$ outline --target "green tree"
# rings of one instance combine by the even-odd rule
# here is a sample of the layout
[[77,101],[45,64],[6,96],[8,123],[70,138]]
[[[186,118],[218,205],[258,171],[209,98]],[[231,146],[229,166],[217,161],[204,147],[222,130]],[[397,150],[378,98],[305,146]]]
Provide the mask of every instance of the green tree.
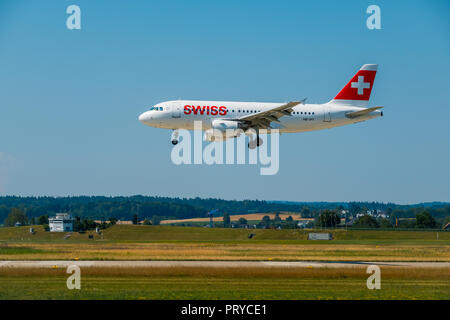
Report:
[[266,228],[270,227],[272,224],[272,220],[271,222],[270,216],[267,215],[263,217],[260,224]]
[[281,220],[280,216],[278,212],[276,212],[274,219],[275,222],[280,222]]
[[96,222],[90,219],[82,219],[81,222],[80,227],[82,231],[91,230],[95,229],[98,225]]
[[247,219],[246,219],[242,217],[238,220],[238,221],[240,225],[247,225]]
[[309,207],[305,206],[304,206],[301,211],[300,213],[300,217],[303,218],[309,218],[311,217],[311,213]]
[[78,216],[75,217],[74,227],[74,231],[78,232],[79,231],[84,231],[83,228],[83,227],[81,223],[81,218]]
[[161,217],[160,216],[156,216],[156,215],[152,217],[152,224],[155,225],[159,225],[161,220]]
[[49,223],[48,216],[46,215],[42,215],[40,216],[39,216],[38,220],[38,224],[41,225],[47,224]]
[[377,221],[376,220],[376,219],[369,215],[366,214],[357,219],[354,225],[355,227],[364,228],[378,228],[379,226]]
[[293,222],[293,218],[294,217],[290,216],[285,219],[287,222]]
[[26,214],[21,210],[17,208],[12,208],[7,218],[5,219],[4,224],[6,226],[13,226],[18,222],[22,224],[22,225],[26,225],[28,221]]
[[230,227],[231,223],[231,221],[230,217],[228,213],[224,213],[223,219],[224,225],[225,229],[226,228]]
[[138,215],[136,214],[133,215],[132,223],[136,225],[137,223],[138,225]]
[[416,214],[416,227],[421,228],[432,228],[436,227],[436,222],[435,220],[428,211],[423,211],[423,212]]
[[318,220],[319,226],[327,228],[330,227],[334,227],[338,225],[340,223],[340,219],[339,214],[335,211],[328,210],[324,210],[324,211],[320,213]]
[[382,228],[391,228],[392,226],[391,222],[388,219],[384,218],[380,218],[378,222],[379,226]]
[[108,219],[111,225],[115,225],[117,223],[118,219],[113,217],[111,217]]

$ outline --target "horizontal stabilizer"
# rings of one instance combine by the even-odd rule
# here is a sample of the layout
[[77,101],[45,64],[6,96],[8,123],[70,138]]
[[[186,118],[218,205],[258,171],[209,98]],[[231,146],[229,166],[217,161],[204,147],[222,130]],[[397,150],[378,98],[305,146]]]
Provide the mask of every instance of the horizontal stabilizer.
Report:
[[351,112],[346,114],[346,117],[351,118],[351,119],[366,115],[376,110],[383,108],[384,107],[378,106],[377,107],[373,107],[365,109],[359,111]]

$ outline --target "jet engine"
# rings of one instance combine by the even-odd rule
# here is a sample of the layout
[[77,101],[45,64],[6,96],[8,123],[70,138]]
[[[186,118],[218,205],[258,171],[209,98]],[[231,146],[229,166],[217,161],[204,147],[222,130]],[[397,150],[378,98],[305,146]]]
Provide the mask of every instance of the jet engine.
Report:
[[238,121],[226,120],[217,119],[212,121],[212,129],[206,130],[205,135],[205,139],[208,141],[224,141],[230,138],[238,137],[243,131],[241,127],[242,124]]
[[212,128],[215,129],[225,132],[227,130],[233,130],[242,129],[241,123],[239,121],[225,120],[217,119],[212,121]]

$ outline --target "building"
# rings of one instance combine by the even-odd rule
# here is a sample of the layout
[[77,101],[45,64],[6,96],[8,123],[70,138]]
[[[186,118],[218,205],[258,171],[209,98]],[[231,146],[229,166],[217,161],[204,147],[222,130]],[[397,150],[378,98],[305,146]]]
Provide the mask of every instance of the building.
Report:
[[70,214],[64,213],[57,213],[55,217],[53,217],[49,218],[49,226],[50,232],[72,232],[73,230],[74,220]]
[[309,221],[301,220],[303,221],[298,221],[297,223],[297,227],[299,228],[303,228],[302,229],[307,227],[307,225],[311,222]]
[[[132,225],[133,223],[133,221],[125,221],[127,220],[121,221],[122,220],[117,220],[115,224],[118,225]],[[108,220],[94,220],[95,223],[99,224],[104,223],[108,224],[112,223]],[[137,223],[139,224],[144,224],[144,220],[143,220],[139,222]]]
[[333,238],[331,233],[309,233],[308,236],[308,240],[332,240]]

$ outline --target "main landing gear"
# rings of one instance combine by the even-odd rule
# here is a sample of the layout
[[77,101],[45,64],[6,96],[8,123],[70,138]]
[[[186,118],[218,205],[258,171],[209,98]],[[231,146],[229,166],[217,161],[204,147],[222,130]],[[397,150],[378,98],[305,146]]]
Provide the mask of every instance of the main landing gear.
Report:
[[250,140],[248,144],[248,148],[250,149],[254,149],[262,145],[263,141],[259,136],[259,134],[257,134],[256,137],[256,139],[253,139],[253,136],[250,137]]

